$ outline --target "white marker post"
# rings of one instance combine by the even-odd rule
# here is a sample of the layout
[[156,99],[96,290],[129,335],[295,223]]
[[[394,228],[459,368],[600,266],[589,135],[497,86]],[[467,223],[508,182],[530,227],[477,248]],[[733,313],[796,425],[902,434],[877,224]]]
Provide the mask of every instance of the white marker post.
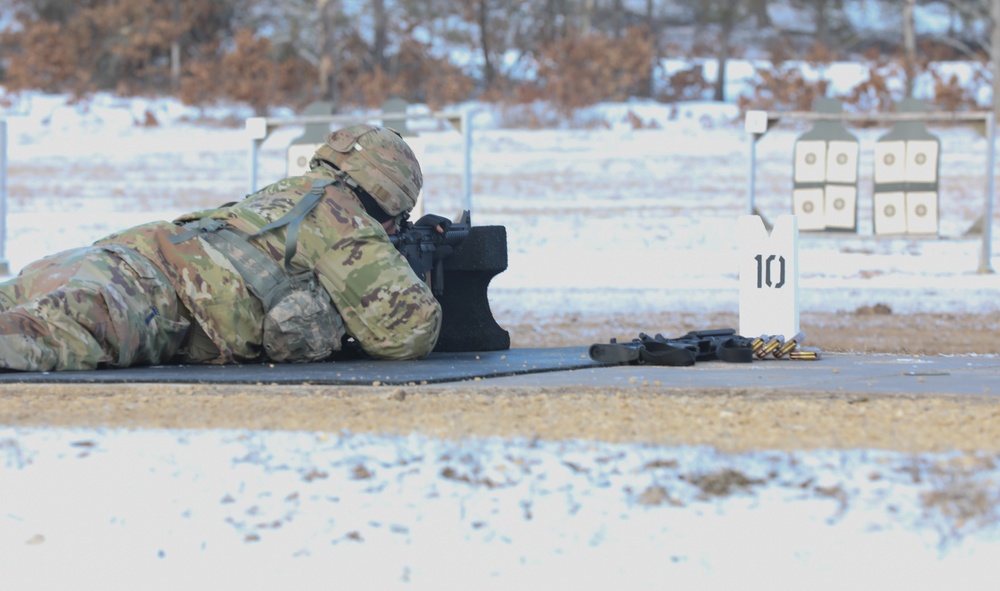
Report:
[[[410,135],[403,138],[414,154],[419,164],[425,162],[424,157],[426,152],[427,140],[425,137],[421,137],[417,135]],[[424,196],[422,188],[418,195],[414,207],[410,210],[409,217],[411,221],[415,221],[424,215]]]
[[750,339],[762,335],[782,335],[786,338],[790,338],[799,332],[798,283],[798,221],[796,215],[782,215],[777,217],[773,230],[769,235],[760,216],[744,215],[739,218],[738,232],[739,248],[739,334]]

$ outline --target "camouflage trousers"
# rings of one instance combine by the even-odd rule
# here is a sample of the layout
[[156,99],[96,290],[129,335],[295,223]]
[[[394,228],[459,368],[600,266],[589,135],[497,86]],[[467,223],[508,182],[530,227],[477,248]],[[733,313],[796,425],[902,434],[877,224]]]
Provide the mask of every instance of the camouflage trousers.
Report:
[[38,261],[26,267],[17,277],[0,284],[0,368],[27,371],[89,370],[99,367],[120,367],[167,362],[174,356],[182,342],[190,324],[182,315],[176,293],[166,277],[147,259],[131,250],[118,246],[97,246],[69,250]]

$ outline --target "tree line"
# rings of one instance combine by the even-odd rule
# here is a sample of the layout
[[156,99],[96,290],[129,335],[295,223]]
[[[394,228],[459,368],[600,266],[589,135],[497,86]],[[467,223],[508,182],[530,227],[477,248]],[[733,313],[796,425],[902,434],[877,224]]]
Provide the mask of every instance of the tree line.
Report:
[[[0,0],[0,83],[9,94],[31,89],[82,96],[101,90],[126,95],[172,94],[195,106],[228,99],[248,103],[261,115],[274,105],[301,106],[320,99],[334,104],[334,110],[377,106],[393,95],[436,107],[469,99],[513,103],[545,100],[567,111],[594,103],[640,97],[669,101],[710,97],[716,100],[736,100],[725,95],[726,61],[746,56],[767,60],[752,95],[740,98],[746,106],[806,108],[827,90],[824,80],[809,80],[789,64],[792,59],[820,65],[843,59],[861,59],[870,64],[870,77],[844,98],[849,102],[890,103],[913,91],[913,80],[936,61],[961,60],[981,64],[977,75],[990,78],[991,47],[1000,47],[991,11],[1000,11],[999,0],[217,0]],[[976,99],[958,80],[934,74],[935,101],[945,108],[973,107]],[[859,31],[848,15],[871,2],[901,17],[899,22]],[[915,26],[914,9],[930,7],[948,22],[946,32],[924,33]],[[661,65],[668,58],[686,59],[689,67],[667,72]],[[718,62],[720,75],[708,78],[702,65],[707,60]],[[773,15],[791,12],[798,18],[791,24]],[[904,81],[903,92],[890,82],[894,78]]]

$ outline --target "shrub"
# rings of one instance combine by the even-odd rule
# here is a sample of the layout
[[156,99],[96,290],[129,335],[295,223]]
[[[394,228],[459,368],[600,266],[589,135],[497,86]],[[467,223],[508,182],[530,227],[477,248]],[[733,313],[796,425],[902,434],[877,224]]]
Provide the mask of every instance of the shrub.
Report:
[[631,28],[620,40],[598,34],[568,36],[550,43],[541,49],[538,64],[538,78],[546,96],[566,112],[605,100],[621,101],[633,96],[643,94],[648,87],[652,63],[655,55],[653,45],[645,28]]

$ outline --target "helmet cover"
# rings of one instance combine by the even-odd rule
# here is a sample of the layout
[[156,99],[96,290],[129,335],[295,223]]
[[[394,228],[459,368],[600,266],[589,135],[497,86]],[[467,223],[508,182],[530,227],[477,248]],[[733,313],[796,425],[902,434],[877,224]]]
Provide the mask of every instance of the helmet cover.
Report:
[[359,186],[370,194],[384,211],[393,217],[413,209],[424,180],[419,164],[412,150],[395,130],[368,124],[355,124],[330,133],[317,151],[311,166],[316,167],[318,159],[330,162],[353,179]]

